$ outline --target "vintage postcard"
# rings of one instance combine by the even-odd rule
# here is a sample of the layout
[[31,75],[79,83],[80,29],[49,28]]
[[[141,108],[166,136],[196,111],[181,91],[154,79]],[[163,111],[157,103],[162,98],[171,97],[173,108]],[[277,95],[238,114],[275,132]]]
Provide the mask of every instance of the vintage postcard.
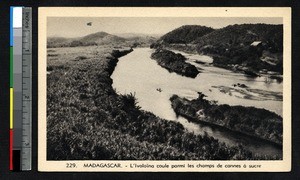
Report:
[[39,171],[57,171],[166,172],[285,172],[291,170],[291,8],[134,8],[48,7],[39,7],[38,104],[38,167]]

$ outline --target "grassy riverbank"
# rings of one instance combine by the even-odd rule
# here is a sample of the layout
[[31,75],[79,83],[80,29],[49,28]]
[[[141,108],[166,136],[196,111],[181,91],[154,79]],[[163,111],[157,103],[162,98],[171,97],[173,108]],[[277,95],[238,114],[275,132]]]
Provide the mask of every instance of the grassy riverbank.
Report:
[[283,128],[282,123],[282,118],[276,114],[267,110],[253,107],[234,106],[224,105],[218,105],[205,99],[204,100],[204,95],[200,93],[198,98],[191,101],[174,95],[170,98],[174,111],[178,114],[188,118],[193,121],[198,122],[202,122],[223,127],[233,131],[272,142],[277,144],[282,145],[282,132]]
[[122,160],[126,159],[145,160],[159,160],[200,159],[204,160],[239,159],[273,159],[278,157],[254,156],[251,152],[247,151],[243,146],[233,147],[229,147],[215,139],[206,135],[205,136],[195,135],[186,131],[180,123],[165,120],[158,117],[149,112],[142,111],[138,105],[136,100],[133,94],[123,95],[118,95],[112,87],[112,80],[110,77],[118,61],[117,57],[125,54],[112,53],[112,48],[108,46],[93,46],[89,47],[55,48],[48,49],[47,84],[47,160],[100,160],[107,159]]

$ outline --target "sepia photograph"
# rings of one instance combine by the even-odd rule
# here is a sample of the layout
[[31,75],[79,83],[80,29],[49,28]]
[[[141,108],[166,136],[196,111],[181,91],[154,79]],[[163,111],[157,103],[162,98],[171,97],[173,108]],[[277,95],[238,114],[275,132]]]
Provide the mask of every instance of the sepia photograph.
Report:
[[[88,8],[81,14],[73,9],[65,8],[69,13],[52,16],[44,15],[39,23],[44,28],[42,46],[44,66],[39,67],[39,73],[44,73],[43,85],[38,88],[44,112],[39,114],[44,118],[39,128],[39,138],[44,142],[38,146],[43,162],[63,162],[90,161],[81,168],[97,167],[102,168],[111,168],[112,164],[100,164],[94,162],[131,162],[126,164],[114,164],[127,169],[141,168],[153,170],[150,162],[176,162],[180,171],[190,165],[180,166],[180,162],[232,162],[270,162],[289,162],[290,152],[285,151],[290,149],[290,109],[285,104],[290,102],[287,90],[290,79],[289,65],[291,60],[285,57],[290,57],[285,48],[287,24],[284,16],[263,16],[251,11],[241,16],[236,15],[226,16],[227,10],[216,16],[193,15],[187,16],[149,16],[146,11],[145,15],[112,16],[94,16],[88,14]],[[285,167],[278,167],[278,171],[290,168],[290,164]],[[71,163],[66,166],[76,167],[80,164]],[[203,164],[203,169],[212,167]],[[233,168],[242,168],[241,164]]]

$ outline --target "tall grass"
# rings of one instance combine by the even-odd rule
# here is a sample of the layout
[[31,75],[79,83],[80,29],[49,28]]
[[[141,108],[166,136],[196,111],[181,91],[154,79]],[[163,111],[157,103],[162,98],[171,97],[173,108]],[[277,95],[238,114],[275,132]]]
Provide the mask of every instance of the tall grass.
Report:
[[[110,55],[111,49],[103,47],[77,47],[76,49],[70,48],[56,48],[56,53],[58,53],[59,60],[54,62],[48,59],[48,66],[52,68],[51,74],[47,75],[47,160],[82,160],[86,159],[95,160],[111,159],[118,160],[130,159],[139,160],[155,160],[206,159],[255,159],[256,157],[242,147],[229,147],[215,139],[211,137],[196,135],[187,132],[181,124],[161,119],[149,112],[142,111],[138,105],[134,94],[122,95],[117,95],[112,86],[112,80],[110,76],[118,60],[114,57]],[[71,61],[79,55],[89,57],[83,61]]]

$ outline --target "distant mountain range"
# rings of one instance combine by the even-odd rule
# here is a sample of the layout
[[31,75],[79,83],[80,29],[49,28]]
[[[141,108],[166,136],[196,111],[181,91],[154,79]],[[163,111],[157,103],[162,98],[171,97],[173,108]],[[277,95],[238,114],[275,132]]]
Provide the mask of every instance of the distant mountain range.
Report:
[[120,45],[125,44],[128,46],[149,45],[157,40],[158,39],[152,36],[141,34],[121,34],[120,36],[114,35],[104,32],[98,32],[96,33],[90,34],[82,37],[76,38],[51,37],[47,37],[47,47],[51,48],[52,47],[73,47],[80,46],[101,45]]
[[151,34],[135,33],[119,33],[115,34],[112,34],[126,39],[140,37],[149,38],[153,38],[158,39],[163,35],[161,34]]

